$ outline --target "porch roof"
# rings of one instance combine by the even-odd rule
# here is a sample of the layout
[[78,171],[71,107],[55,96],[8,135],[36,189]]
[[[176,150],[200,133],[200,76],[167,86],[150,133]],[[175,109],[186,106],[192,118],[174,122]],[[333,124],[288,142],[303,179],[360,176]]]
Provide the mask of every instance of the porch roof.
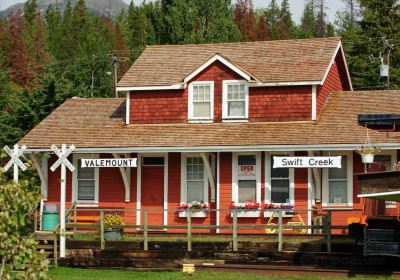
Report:
[[[370,91],[338,92],[332,93],[319,115],[317,121],[297,122],[260,122],[238,123],[188,124],[137,124],[125,125],[125,99],[112,98],[108,99],[69,99],[65,102],[20,140],[18,144],[26,144],[30,150],[49,150],[51,145],[74,144],[78,149],[116,149],[128,148],[132,151],[143,149],[156,150],[161,148],[172,151],[181,148],[202,148],[211,150],[216,147],[257,149],[288,146],[305,150],[308,147],[335,146],[352,146],[363,144],[366,136],[365,128],[359,125],[357,117],[359,113],[400,113],[400,90],[393,91]],[[383,133],[371,130],[370,137],[372,142],[393,147],[400,144],[400,132]]]

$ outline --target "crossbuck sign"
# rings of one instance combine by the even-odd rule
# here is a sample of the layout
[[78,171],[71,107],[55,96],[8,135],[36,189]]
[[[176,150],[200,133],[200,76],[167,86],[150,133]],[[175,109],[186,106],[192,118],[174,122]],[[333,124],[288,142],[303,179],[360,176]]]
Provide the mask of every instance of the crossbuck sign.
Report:
[[66,166],[71,172],[75,171],[75,168],[68,159],[68,156],[72,153],[76,146],[72,145],[68,148],[65,144],[63,144],[61,150],[56,147],[58,146],[52,145],[51,150],[58,156],[58,160],[52,165],[50,169],[54,172],[61,165],[61,188],[60,211],[60,257],[63,258],[65,257],[66,238],[65,235],[65,211],[66,189]]
[[14,144],[14,149],[12,150],[7,146],[4,147],[4,149],[9,156],[11,157],[10,161],[6,164],[4,168],[3,167],[4,172],[7,172],[13,165],[14,169],[14,182],[18,183],[18,168],[19,168],[23,171],[27,170],[27,165],[21,161],[20,157],[21,157],[27,148],[24,144],[21,148],[16,144],[15,146]]

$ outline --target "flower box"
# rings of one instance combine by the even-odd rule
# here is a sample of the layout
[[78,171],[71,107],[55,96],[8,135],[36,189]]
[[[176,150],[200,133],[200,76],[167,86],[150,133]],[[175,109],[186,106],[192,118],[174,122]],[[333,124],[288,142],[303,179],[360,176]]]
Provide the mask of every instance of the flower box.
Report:
[[[260,217],[260,210],[258,209],[237,209],[237,218],[256,218]],[[231,210],[231,217],[233,217],[233,211],[235,210]]]
[[[274,217],[279,217],[279,215],[278,211],[266,210],[264,210],[264,217],[268,218],[272,216],[273,213],[274,215]],[[282,211],[282,217],[292,217],[297,214],[296,213],[296,212],[292,210],[288,210],[286,211]]]
[[[203,218],[207,217],[208,213],[208,211],[206,210],[201,210],[195,211],[197,210],[192,210],[191,213],[191,218]],[[187,217],[188,215],[188,211],[178,211],[179,218],[180,217]]]

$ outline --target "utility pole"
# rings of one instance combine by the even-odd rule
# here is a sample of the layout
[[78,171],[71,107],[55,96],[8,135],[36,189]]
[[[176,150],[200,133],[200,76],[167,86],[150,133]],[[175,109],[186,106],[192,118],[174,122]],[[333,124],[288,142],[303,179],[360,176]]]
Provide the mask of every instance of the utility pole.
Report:
[[114,53],[110,52],[109,55],[112,62],[113,72],[113,76],[114,92],[114,96],[117,97],[118,97],[117,87],[118,79],[118,64],[122,62],[123,61],[120,61]]
[[385,84],[385,88],[388,90],[390,87],[390,73],[389,69],[390,59],[390,53],[392,49],[393,51],[394,45],[392,44],[390,44],[386,38],[383,38],[383,49],[384,49],[383,53],[383,57],[381,57],[380,76],[386,78]]

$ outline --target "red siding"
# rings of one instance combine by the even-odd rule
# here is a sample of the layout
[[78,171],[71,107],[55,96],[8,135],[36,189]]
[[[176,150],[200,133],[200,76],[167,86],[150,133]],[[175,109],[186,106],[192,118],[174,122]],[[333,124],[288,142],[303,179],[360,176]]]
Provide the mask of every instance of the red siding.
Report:
[[332,65],[324,84],[322,86],[318,86],[317,93],[317,113],[319,113],[326,101],[330,93],[333,91],[350,90],[350,86],[348,80],[344,62],[342,57],[339,52],[336,58],[333,65]]
[[[60,192],[61,170],[62,169],[58,168],[53,172],[49,169],[58,158],[54,156],[52,156],[48,161],[48,167],[49,165],[48,174],[48,201],[55,202],[59,202],[60,200]],[[72,173],[67,169],[66,192],[66,203],[70,204],[72,199]],[[69,157],[69,159],[72,163],[72,157]]]
[[179,123],[186,122],[187,116],[187,90],[164,90],[160,91],[135,91],[130,94],[130,123]]
[[292,87],[274,87],[250,88],[249,95],[249,121],[283,121],[306,120],[311,120],[311,108],[312,104],[311,95],[311,86],[294,86]]
[[[309,120],[311,117],[311,86],[297,86],[295,87],[278,87],[250,88],[249,97],[249,121],[276,121]],[[188,117],[188,88],[181,90],[143,91],[131,92],[130,97],[130,121],[132,124],[137,123],[179,123],[186,122]],[[241,80],[243,78],[233,71],[221,63],[217,61],[205,69],[190,81],[214,81],[214,122],[222,122],[222,85],[224,80]]]

